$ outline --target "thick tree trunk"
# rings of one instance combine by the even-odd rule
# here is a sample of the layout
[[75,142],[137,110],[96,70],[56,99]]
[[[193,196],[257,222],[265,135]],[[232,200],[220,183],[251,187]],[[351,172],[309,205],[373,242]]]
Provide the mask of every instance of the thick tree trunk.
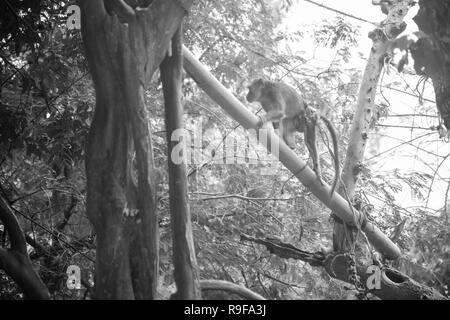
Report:
[[450,130],[450,2],[441,0],[419,0],[420,9],[414,19],[419,28],[427,37],[424,37],[411,47],[411,51],[414,59],[416,72],[421,75],[426,75],[432,79],[435,91],[437,107],[447,129]]
[[172,57],[167,56],[164,60],[160,67],[164,93],[165,105],[165,114],[166,132],[168,148],[169,188],[173,246],[174,276],[177,288],[174,299],[201,299],[201,292],[199,282],[197,265],[191,223],[191,217],[188,202],[188,193],[186,167],[186,162],[179,162],[186,154],[186,146],[182,149],[181,153],[175,152],[174,148],[179,143],[178,139],[172,140],[174,138],[173,133],[179,134],[183,127],[183,108],[181,104],[181,93],[183,65],[182,40],[182,29],[179,28],[172,40]]
[[[155,0],[146,8],[131,7],[124,1],[94,0],[80,0],[82,19],[82,32],[86,53],[96,92],[96,108],[88,140],[86,164],[87,178],[87,214],[97,234],[97,250],[95,278],[95,299],[154,299],[156,294],[158,270],[158,243],[159,239],[156,208],[156,183],[148,113],[144,97],[146,86],[165,55],[169,42],[193,0],[168,1],[164,0]],[[150,1],[134,1],[135,6]]]

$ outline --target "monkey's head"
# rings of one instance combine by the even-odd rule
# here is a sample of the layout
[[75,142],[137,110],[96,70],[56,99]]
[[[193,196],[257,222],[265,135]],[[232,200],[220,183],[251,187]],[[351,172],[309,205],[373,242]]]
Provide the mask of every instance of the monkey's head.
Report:
[[248,102],[260,101],[258,100],[260,99],[262,92],[263,87],[264,89],[264,80],[262,79],[256,79],[258,80],[254,80],[250,86],[248,86],[249,91],[246,98]]

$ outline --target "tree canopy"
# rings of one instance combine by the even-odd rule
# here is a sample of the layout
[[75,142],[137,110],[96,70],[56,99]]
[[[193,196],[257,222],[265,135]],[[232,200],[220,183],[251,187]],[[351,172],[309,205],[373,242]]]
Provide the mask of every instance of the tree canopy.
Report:
[[[116,269],[145,279],[154,268],[158,274],[146,288],[140,288],[131,280],[135,298],[170,298],[175,288],[170,189],[186,174],[188,211],[192,224],[194,259],[198,272],[192,278],[223,280],[248,288],[247,297],[273,299],[318,299],[375,298],[351,284],[336,281],[314,263],[321,252],[325,255],[333,248],[333,216],[327,206],[253,140],[246,139],[244,127],[230,117],[185,71],[181,76],[181,104],[169,109],[163,91],[171,80],[160,66],[170,42],[183,17],[183,43],[222,85],[253,113],[263,114],[259,105],[246,103],[247,86],[257,77],[289,83],[335,124],[342,156],[354,146],[356,106],[363,100],[371,105],[371,114],[360,137],[365,149],[356,169],[354,186],[340,190],[341,196],[403,251],[402,258],[383,263],[446,296],[450,285],[448,139],[447,128],[448,82],[441,73],[448,65],[447,23],[450,7],[436,0],[422,6],[415,19],[424,35],[405,46],[396,41],[404,30],[392,30],[391,49],[383,52],[375,92],[363,91],[373,38],[386,36],[372,33],[370,40],[364,32],[376,27],[350,12],[310,1],[273,1],[259,0],[191,1],[173,0],[173,8],[159,1],[91,1],[103,4],[111,30],[88,35],[105,21],[83,21],[83,32],[68,25],[70,1],[36,0],[0,2],[0,282],[0,299],[21,299],[31,295],[45,299],[42,283],[53,299],[94,299],[94,273],[100,255],[98,246],[113,242],[114,235],[134,234],[135,230],[160,239],[129,236],[129,266],[118,265]],[[167,119],[167,110],[181,110],[183,123],[189,134],[187,171],[178,170],[178,180],[170,180],[166,124],[178,125],[181,119]],[[118,205],[130,204],[132,198],[136,205],[127,209],[155,211],[141,226],[131,225],[118,215],[125,231],[102,228]],[[146,26],[157,33],[127,38],[133,31],[140,35],[138,24],[112,3],[124,3],[143,21],[146,7],[166,13],[166,21],[157,16]],[[354,229],[359,242],[353,249],[353,262],[366,266],[375,263],[375,253],[363,234]],[[334,175],[328,137],[320,130],[318,137],[324,180],[330,184]],[[320,10],[326,17],[313,24],[296,23],[296,28],[287,27],[287,20],[297,8]],[[16,270],[7,253],[10,247],[31,260],[19,283],[9,270]],[[201,292],[205,299],[238,299],[239,288],[225,291],[210,290],[206,281]],[[77,265],[81,271],[81,286],[75,289],[68,286],[68,267]],[[296,135],[296,155],[307,163],[309,154],[300,134]],[[425,26],[434,4],[442,15],[441,23]],[[122,197],[112,192],[107,200],[92,190],[115,191],[115,182],[125,190]],[[134,256],[145,256],[154,249],[156,258],[141,265],[132,261]],[[99,96],[107,90],[114,97],[103,103],[104,112],[100,114]],[[105,56],[91,57],[102,43],[112,47],[103,47]],[[80,1],[82,13],[92,9],[88,1]],[[105,119],[111,120],[95,133],[92,128]],[[286,256],[287,244],[295,248],[295,255]],[[158,246],[139,250],[155,239]],[[371,1],[386,10],[385,1]],[[99,156],[87,164],[88,153]],[[373,6],[374,16],[379,16],[380,7]],[[91,142],[103,134],[100,145]],[[135,89],[136,99],[125,94]],[[121,110],[117,115],[109,113],[114,107]],[[419,50],[432,47],[432,55]],[[117,284],[130,279],[118,276]],[[400,52],[401,68],[395,60]],[[130,171],[122,175],[120,165]],[[108,154],[114,149],[121,157]],[[110,206],[92,205],[103,201]],[[121,243],[116,249],[127,251]],[[117,266],[103,265],[108,270]]]

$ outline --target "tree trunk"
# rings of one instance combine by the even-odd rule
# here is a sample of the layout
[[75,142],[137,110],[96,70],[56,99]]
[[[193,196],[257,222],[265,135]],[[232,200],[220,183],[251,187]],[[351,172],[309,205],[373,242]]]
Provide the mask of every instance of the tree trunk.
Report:
[[143,6],[150,1],[133,1],[134,7],[127,5],[127,1],[79,0],[82,16],[82,32],[86,54],[96,91],[96,107],[88,139],[86,164],[87,184],[87,214],[97,234],[97,249],[95,279],[95,299],[154,299],[156,294],[158,270],[158,224],[156,210],[156,180],[148,113],[144,95],[146,87],[162,60],[172,37],[193,0],[180,0],[176,1],[158,0],[151,1],[147,8]]
[[190,300],[201,299],[201,293],[198,276],[198,271],[192,232],[191,219],[188,202],[188,193],[186,167],[186,161],[180,162],[186,154],[186,146],[184,145],[180,153],[176,153],[174,149],[179,143],[177,136],[183,128],[183,108],[181,104],[181,91],[183,64],[182,41],[182,29],[180,26],[172,40],[172,57],[167,56],[164,60],[160,67],[164,93],[166,133],[168,146],[169,190],[173,246],[174,276],[177,288],[174,298],[179,299],[186,299]]
[[420,9],[414,19],[420,30],[428,37],[424,37],[411,47],[411,52],[415,62],[415,70],[420,75],[426,75],[432,79],[435,91],[437,107],[447,129],[450,130],[450,2],[439,0],[419,0]]
[[[383,12],[387,12],[387,17],[381,24],[381,28],[377,28],[368,35],[373,40],[373,44],[362,80],[355,113],[353,120],[348,148],[342,174],[342,183],[338,191],[342,195],[351,200],[353,198],[358,177],[363,164],[365,150],[369,136],[370,127],[372,123],[375,100],[379,79],[384,65],[388,41],[396,38],[407,27],[403,21],[408,12],[411,2],[410,0],[393,0],[389,5],[384,2]],[[349,227],[345,222],[340,219],[335,219],[333,234],[333,249],[337,252],[344,252],[351,251],[356,240],[357,228]],[[356,218],[353,224],[357,226],[365,223],[364,218],[359,222]]]

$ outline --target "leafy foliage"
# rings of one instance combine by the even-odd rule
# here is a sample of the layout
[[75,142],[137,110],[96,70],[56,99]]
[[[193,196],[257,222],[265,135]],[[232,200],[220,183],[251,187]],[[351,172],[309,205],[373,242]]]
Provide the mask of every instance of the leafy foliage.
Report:
[[[11,201],[26,234],[32,259],[55,298],[82,299],[84,293],[69,292],[64,285],[65,268],[72,263],[83,267],[85,280],[93,269],[95,238],[85,216],[85,197],[84,148],[94,108],[94,94],[83,56],[80,33],[66,30],[64,18],[67,1],[4,1],[0,3],[0,43],[2,50],[0,68],[0,193]],[[239,242],[242,233],[260,237],[277,237],[304,250],[316,251],[331,244],[331,226],[326,209],[284,168],[278,167],[273,175],[264,175],[261,170],[270,164],[262,161],[255,165],[245,163],[219,164],[208,157],[189,165],[189,194],[196,250],[202,278],[215,278],[239,283],[271,299],[345,298],[348,293],[317,269],[300,262],[283,260],[271,255],[260,247]],[[285,12],[293,5],[293,1],[234,0],[216,1],[198,0],[185,22],[185,43],[224,85],[244,103],[247,83],[258,76],[288,82],[304,94],[309,103],[326,112],[339,131],[340,149],[345,151],[361,72],[350,64],[359,30],[341,17],[307,30],[286,31],[281,28]],[[423,209],[406,209],[397,205],[397,196],[407,183],[417,199],[426,199],[432,175],[398,170],[383,173],[365,165],[355,202],[383,231],[396,237],[396,242],[423,268],[416,275],[432,269],[439,281],[429,281],[441,290],[449,278],[448,218]],[[225,136],[234,141],[232,150],[243,158],[244,150],[257,159],[265,158],[263,152],[243,138],[243,130],[232,120],[186,76],[183,88],[186,127],[193,133],[199,128],[204,139],[189,152],[195,157],[209,147],[212,154],[227,156]],[[160,80],[156,76],[146,94],[152,128],[155,161],[162,172],[163,182],[159,189],[161,294],[167,298],[173,285],[172,246],[169,219],[167,172],[167,151]],[[334,50],[335,59],[325,69],[308,62],[309,54],[295,47],[307,33],[314,34],[316,43]],[[0,298],[21,299],[16,286],[0,272]],[[325,178],[329,182],[334,175],[325,143],[320,142]],[[390,113],[388,104],[378,103],[377,120],[382,120]],[[298,136],[297,154],[306,160],[309,154]],[[1,246],[8,247],[7,236],[0,223]],[[254,106],[247,106],[256,113],[260,111]]]

